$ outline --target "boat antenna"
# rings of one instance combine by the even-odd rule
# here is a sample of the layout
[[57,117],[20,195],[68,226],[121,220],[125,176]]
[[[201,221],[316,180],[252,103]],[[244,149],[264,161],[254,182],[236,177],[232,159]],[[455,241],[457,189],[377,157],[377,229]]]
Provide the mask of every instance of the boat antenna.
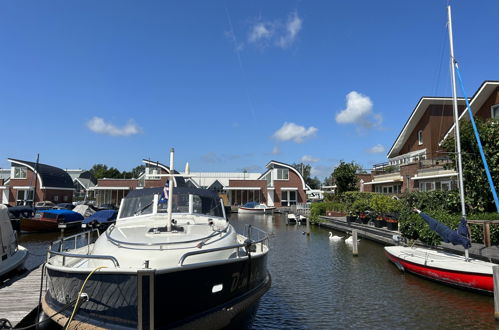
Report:
[[35,165],[35,172],[34,170],[35,181],[33,193],[33,206],[34,208],[36,204],[36,200],[37,182],[38,175],[39,159],[39,153],[37,153],[37,157]]
[[170,174],[167,178],[168,181],[169,179],[168,198],[168,206],[167,213],[168,211],[167,226],[167,231],[171,231],[172,225],[172,211],[173,193],[173,189],[174,161],[174,148],[170,148],[170,165],[169,170]]
[[[448,26],[450,49],[450,62],[452,90],[453,100],[454,120],[456,140],[457,156],[457,160],[458,174],[461,209],[462,218],[466,219],[466,214],[464,194],[463,174],[462,165],[462,158],[460,138],[459,119],[458,107],[457,100],[456,79],[454,67],[455,67],[455,62],[453,42],[452,20],[451,9],[450,3],[447,7],[448,17]],[[469,260],[469,252],[467,248],[465,248],[465,260]]]

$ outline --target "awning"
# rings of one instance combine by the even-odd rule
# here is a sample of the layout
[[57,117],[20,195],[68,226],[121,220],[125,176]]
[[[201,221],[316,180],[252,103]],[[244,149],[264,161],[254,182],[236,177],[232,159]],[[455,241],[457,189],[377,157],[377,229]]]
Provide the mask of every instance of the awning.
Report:
[[129,190],[132,188],[128,187],[96,187],[98,186],[90,188],[88,189],[91,190]]
[[365,185],[379,184],[388,183],[401,183],[402,181],[402,179],[394,179],[390,180],[376,181],[374,181],[363,183]]
[[0,190],[4,190],[8,188],[7,186],[0,186]]
[[299,189],[296,187],[281,187],[281,191],[296,191]]
[[261,188],[259,187],[233,187],[227,186],[229,187],[224,187],[224,190],[261,190]]
[[13,186],[12,188],[16,190],[32,190],[35,188],[32,186]]
[[415,176],[410,179],[412,180],[418,180],[427,179],[442,178],[456,176],[459,174],[457,173],[450,173],[446,174],[431,175],[427,176]]

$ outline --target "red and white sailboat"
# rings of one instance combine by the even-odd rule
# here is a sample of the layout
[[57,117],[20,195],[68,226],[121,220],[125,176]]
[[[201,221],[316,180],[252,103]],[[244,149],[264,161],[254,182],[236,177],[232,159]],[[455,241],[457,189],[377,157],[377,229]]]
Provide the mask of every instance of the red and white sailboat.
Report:
[[[455,73],[456,64],[453,51],[451,11],[450,6],[448,6],[450,53],[452,64],[451,76],[453,85],[454,111],[458,165],[459,185],[462,214],[460,229],[454,231],[422,212],[418,211],[422,217],[444,240],[457,244],[462,244],[465,248],[465,256],[439,251],[432,249],[420,247],[393,246],[385,247],[385,254],[400,270],[407,271],[420,276],[454,286],[481,291],[487,293],[492,293],[494,288],[493,279],[493,268],[496,264],[475,259],[469,258],[468,251],[470,244],[467,233],[463,236],[462,226],[466,227],[466,214],[464,200],[460,138]],[[495,191],[492,182],[490,187]]]

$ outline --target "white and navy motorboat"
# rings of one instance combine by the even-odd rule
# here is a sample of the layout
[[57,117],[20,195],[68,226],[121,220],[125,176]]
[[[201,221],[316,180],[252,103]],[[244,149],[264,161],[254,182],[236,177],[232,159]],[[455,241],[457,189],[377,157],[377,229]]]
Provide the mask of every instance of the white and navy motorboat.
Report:
[[0,205],[0,278],[5,276],[11,272],[22,267],[28,255],[28,250],[17,244],[17,237],[15,232],[12,227],[7,207],[4,205]]
[[253,202],[249,202],[238,208],[238,213],[241,214],[271,214],[275,211],[275,207],[271,207],[266,205],[262,203]]
[[[226,219],[222,201],[214,191],[182,187],[166,188],[132,190],[122,202],[116,223],[112,225],[93,243],[77,248],[77,243],[86,240],[91,241],[91,230],[52,244],[46,265],[48,281],[48,289],[42,301],[43,312],[48,315],[64,310],[52,319],[62,325],[116,329],[137,328],[142,329],[188,327],[193,328],[222,328],[232,324],[234,319],[257,306],[260,297],[269,289],[271,280],[267,270],[268,238],[266,233],[254,227],[247,226],[245,235],[238,234]],[[73,246],[68,251],[64,247],[69,245]]]

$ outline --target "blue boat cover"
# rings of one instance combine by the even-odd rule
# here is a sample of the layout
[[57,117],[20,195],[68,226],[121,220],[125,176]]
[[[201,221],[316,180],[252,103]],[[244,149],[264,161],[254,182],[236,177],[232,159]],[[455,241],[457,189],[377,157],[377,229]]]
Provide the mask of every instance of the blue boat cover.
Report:
[[47,213],[57,215],[57,216],[62,215],[62,221],[67,222],[82,221],[84,218],[81,214],[70,210],[62,209],[58,209],[56,210],[49,210],[39,211],[42,213]]
[[112,221],[116,220],[117,215],[118,211],[116,210],[101,210],[86,218],[83,221],[84,225],[92,222],[95,221],[99,223],[105,223],[109,221]]
[[457,230],[452,230],[452,229],[421,211],[420,215],[429,225],[431,229],[439,234],[444,241],[444,242],[451,243],[454,245],[461,245],[467,249],[471,247],[471,243],[468,236],[467,223],[465,218],[462,218]]
[[243,207],[248,208],[255,208],[259,203],[253,201],[251,202],[247,202],[247,203],[243,205]]

